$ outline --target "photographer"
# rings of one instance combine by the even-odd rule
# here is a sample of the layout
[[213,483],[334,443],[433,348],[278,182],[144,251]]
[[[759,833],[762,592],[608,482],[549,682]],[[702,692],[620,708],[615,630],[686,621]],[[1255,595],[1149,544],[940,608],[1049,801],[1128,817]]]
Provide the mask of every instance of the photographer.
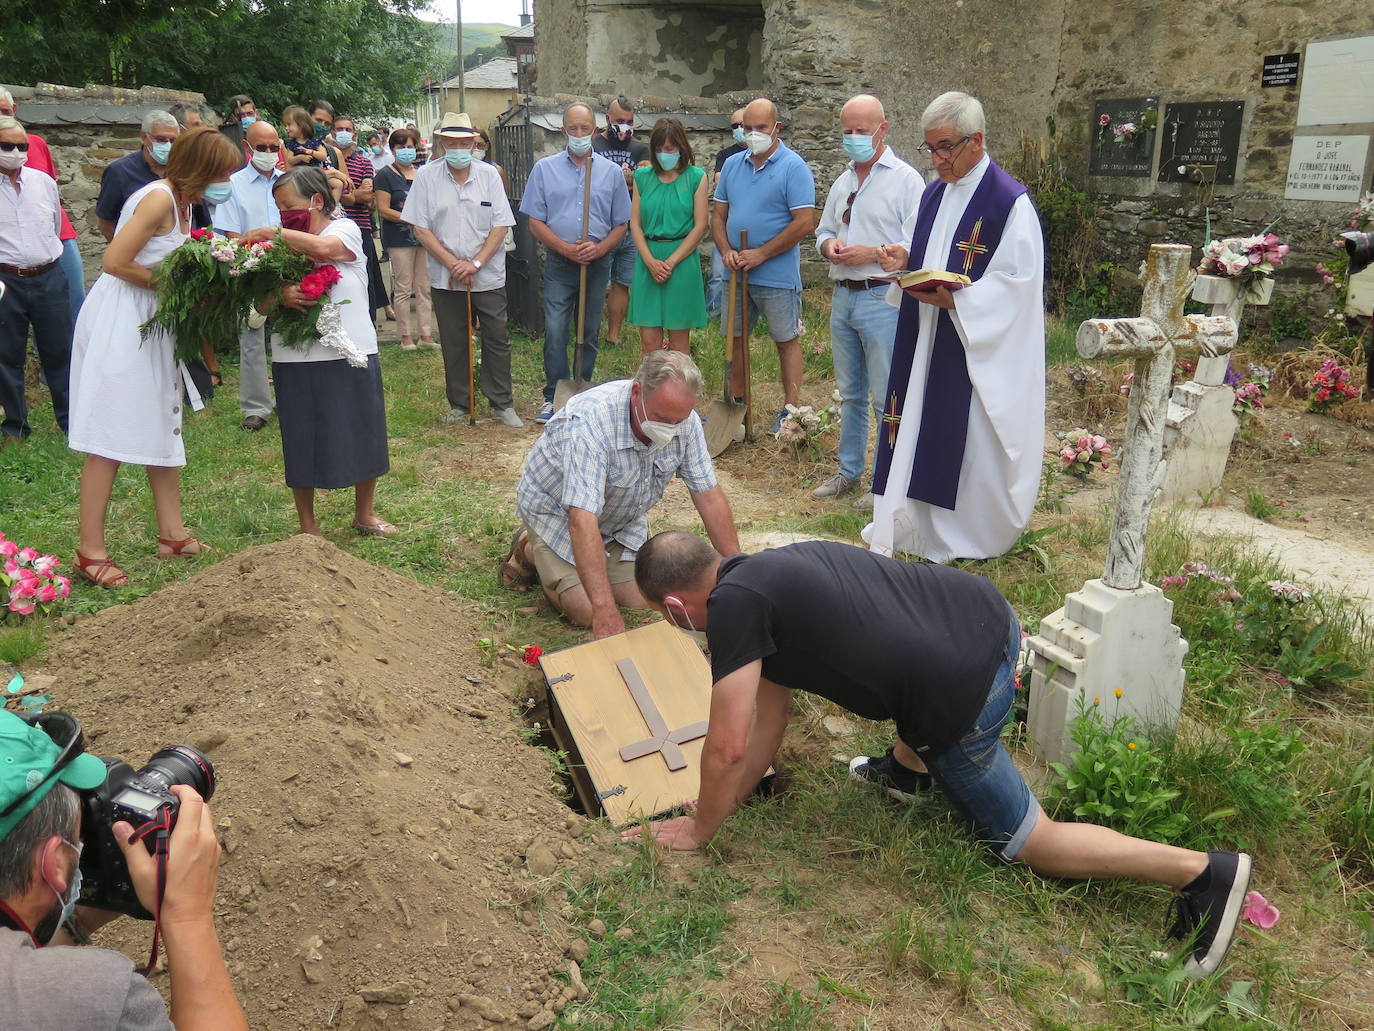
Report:
[[130,841],[133,829],[127,822],[115,822],[112,832],[123,853],[139,903],[158,916],[169,964],[172,1002],[170,1020],[158,993],[123,954],[102,949],[69,947],[118,914],[75,905],[81,891],[80,860],[83,850],[99,846],[83,837],[81,795],[104,786],[108,769],[98,757],[83,753],[78,724],[64,714],[41,715],[33,724],[0,710],[0,1002],[6,1026],[40,1031],[64,1029],[136,1031],[174,1027],[179,1031],[246,1031],[248,1025],[230,982],[212,918],[220,851],[209,810],[195,790],[179,783],[170,788],[181,805],[170,838],[160,908],[157,864],[141,841]]

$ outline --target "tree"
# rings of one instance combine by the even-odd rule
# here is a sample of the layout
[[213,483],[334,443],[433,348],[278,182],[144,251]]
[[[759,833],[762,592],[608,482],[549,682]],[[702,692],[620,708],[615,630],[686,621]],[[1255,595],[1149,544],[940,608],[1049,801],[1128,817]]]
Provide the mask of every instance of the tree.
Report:
[[242,93],[252,96],[265,115],[276,116],[286,105],[326,98],[340,111],[364,117],[408,111],[427,71],[438,61],[439,30],[415,17],[426,0],[193,0],[186,6],[161,0],[5,0],[0,5],[0,46],[6,54],[6,78],[19,82],[93,83],[135,88],[150,85],[203,92],[210,104],[222,110],[228,97]]

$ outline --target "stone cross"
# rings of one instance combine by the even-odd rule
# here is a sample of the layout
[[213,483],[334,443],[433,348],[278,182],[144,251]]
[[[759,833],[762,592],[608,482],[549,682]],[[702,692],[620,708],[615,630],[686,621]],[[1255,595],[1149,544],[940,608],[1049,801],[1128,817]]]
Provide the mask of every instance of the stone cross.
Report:
[[1131,392],[1116,500],[1116,510],[1103,579],[1108,587],[1129,591],[1140,585],[1144,571],[1146,533],[1151,508],[1165,476],[1164,440],[1172,371],[1178,352],[1198,353],[1205,358],[1224,358],[1236,344],[1236,326],[1228,316],[1183,315],[1183,307],[1192,286],[1191,246],[1179,244],[1153,244],[1150,249],[1139,318],[1088,320],[1081,324],[1075,341],[1081,357],[1128,356],[1135,358],[1134,384]]
[[1184,681],[1182,661],[1188,647],[1172,619],[1172,603],[1157,586],[1142,582],[1146,534],[1151,507],[1167,468],[1164,445],[1171,373],[1178,351],[1223,356],[1235,343],[1235,324],[1227,317],[1181,314],[1192,281],[1191,250],[1187,245],[1155,244],[1150,249],[1140,318],[1084,321],[1077,334],[1080,356],[1129,355],[1135,359],[1135,377],[1127,418],[1127,433],[1121,456],[1115,515],[1104,575],[1067,596],[1063,607],[1042,620],[1037,634],[1029,639],[1032,669],[1028,698],[1028,726],[1032,749],[1045,762],[1065,761],[1072,752],[1071,725],[1080,708],[1090,708],[1092,698],[1106,701],[1105,718],[1124,715],[1147,727],[1175,727],[1181,707]]
[[661,754],[670,771],[680,770],[688,766],[680,745],[704,736],[709,728],[706,720],[670,731],[631,658],[621,658],[615,662],[652,736],[648,739],[619,748],[619,756],[624,763],[656,753]]

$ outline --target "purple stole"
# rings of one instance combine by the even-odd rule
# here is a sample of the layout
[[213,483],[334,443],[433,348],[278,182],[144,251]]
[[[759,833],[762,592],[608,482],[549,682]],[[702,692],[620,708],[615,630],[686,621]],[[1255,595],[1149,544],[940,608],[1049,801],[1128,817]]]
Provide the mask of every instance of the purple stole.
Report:
[[[972,384],[968,374],[964,346],[948,310],[936,308],[937,319],[910,482],[907,497],[952,511],[955,507],[966,442]],[[944,269],[965,274],[975,283],[981,278],[997,248],[1014,202],[1028,189],[991,161],[958,224]],[[883,415],[879,426],[873,492],[884,496],[915,353],[922,302],[904,294],[901,305]],[[946,184],[941,181],[923,191],[910,252],[910,264],[922,261]]]

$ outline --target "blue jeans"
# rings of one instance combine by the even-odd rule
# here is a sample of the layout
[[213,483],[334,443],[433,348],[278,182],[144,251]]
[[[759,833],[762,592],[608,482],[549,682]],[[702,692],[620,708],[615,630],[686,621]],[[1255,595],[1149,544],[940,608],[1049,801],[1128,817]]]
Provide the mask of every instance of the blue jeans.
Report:
[[[558,380],[572,379],[568,349],[568,338],[574,326],[579,287],[581,265],[553,253],[547,253],[544,266],[544,306],[545,328],[544,359],[546,380],[543,392],[545,402],[552,402]],[[586,311],[583,339],[581,380],[592,380],[598,348],[602,310],[608,288],[613,254],[609,253],[587,266]]]
[[719,317],[722,312],[724,285],[727,279],[722,257],[717,247],[712,243],[711,252],[711,274],[708,281],[706,293],[707,311],[709,317]]
[[56,261],[44,271],[31,277],[0,272],[0,278],[6,289],[0,301],[0,404],[5,410],[0,432],[8,436],[27,437],[31,431],[24,393],[24,375],[28,334],[31,326],[44,377],[51,395],[56,422],[63,433],[67,433],[69,373],[72,328],[66,277]]
[[925,761],[930,773],[950,800],[973,825],[980,839],[1006,861],[1015,860],[1038,819],[1038,802],[1001,741],[1001,732],[1012,706],[1021,638],[1020,622],[1012,614],[1010,637],[1004,659],[995,676],[984,708],[969,731],[956,744]]
[[62,254],[60,260],[60,266],[67,280],[69,305],[72,326],[74,331],[76,320],[85,297],[84,270],[83,261],[75,238],[62,241]]
[[863,472],[868,441],[869,407],[873,410],[875,424],[880,427],[899,311],[885,301],[886,285],[858,291],[837,285],[833,292],[830,326],[831,345],[836,384],[841,397],[841,423],[839,443],[839,471],[842,476],[857,481]]

